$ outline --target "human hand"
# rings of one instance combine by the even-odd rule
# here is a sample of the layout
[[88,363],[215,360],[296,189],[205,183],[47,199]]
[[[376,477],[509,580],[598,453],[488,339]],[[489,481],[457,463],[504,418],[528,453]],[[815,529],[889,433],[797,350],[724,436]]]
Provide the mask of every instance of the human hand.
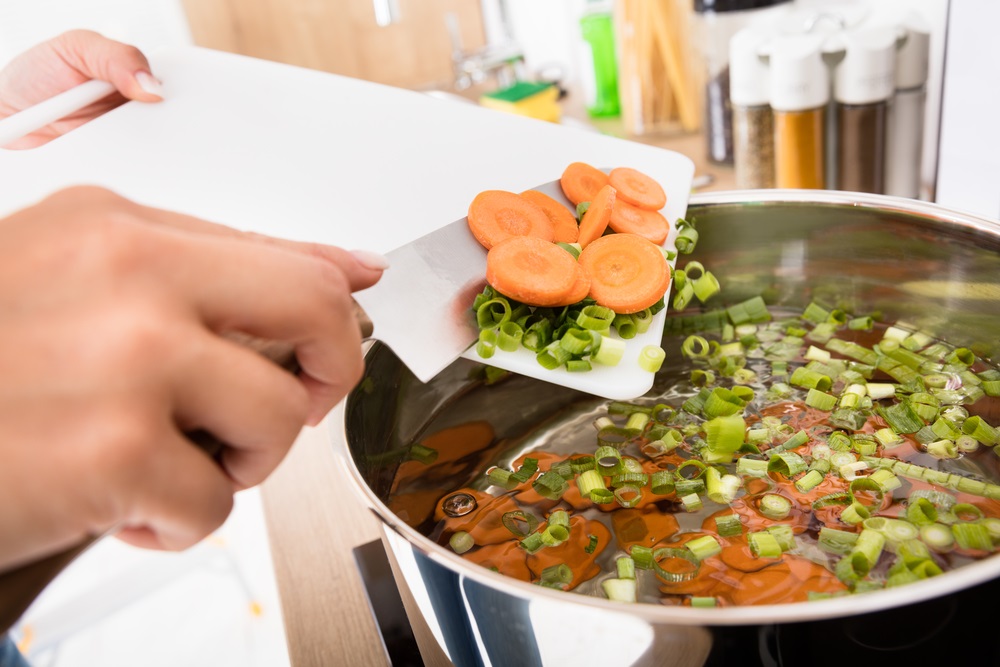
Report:
[[156,102],[161,100],[160,83],[151,75],[148,61],[137,48],[105,38],[94,31],[74,30],[31,48],[11,61],[0,73],[0,118],[11,115],[92,79],[107,81],[116,87],[117,92],[6,147],[29,148],[43,144],[129,100]]
[[[386,265],[380,256],[247,234],[182,215],[145,207],[98,188],[73,188],[0,221],[0,537],[0,571],[63,549],[120,525],[119,537],[139,546],[174,549],[190,546],[219,526],[231,510],[233,492],[259,483],[277,466],[305,423],[316,424],[359,379],[362,372],[361,339],[349,293],[376,283]],[[225,336],[236,332],[292,345],[302,371],[296,376]],[[204,429],[227,445],[216,461],[194,446],[183,434]]]

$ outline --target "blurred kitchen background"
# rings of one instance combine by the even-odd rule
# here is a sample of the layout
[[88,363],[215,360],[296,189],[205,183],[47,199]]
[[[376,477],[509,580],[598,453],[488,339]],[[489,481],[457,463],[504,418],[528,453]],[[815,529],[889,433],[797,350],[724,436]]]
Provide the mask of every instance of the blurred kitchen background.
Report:
[[[601,132],[665,146],[687,154],[698,162],[699,185],[711,187],[817,187],[871,191],[926,199],[990,215],[1000,214],[999,128],[984,115],[998,102],[997,86],[985,85],[1000,71],[1000,47],[987,31],[1000,10],[991,0],[637,0],[167,0],[1,0],[0,5],[0,61],[65,28],[89,27],[149,50],[190,43],[417,90],[568,124],[584,124]],[[729,68],[731,48],[737,48],[736,68]]]
[[[90,28],[152,52],[173,46],[194,44],[426,92],[439,97],[589,129],[684,152],[697,163],[696,188],[797,187],[861,190],[921,198],[993,217],[1000,215],[1000,126],[990,117],[1000,105],[1000,42],[993,33],[1000,17],[1000,3],[989,0],[279,0],[0,0],[0,65],[28,47],[70,28]],[[30,612],[18,630],[18,640],[39,665],[287,665],[280,608],[259,497],[254,491],[243,494],[232,518],[217,535],[187,554],[149,554],[106,540],[65,573]]]

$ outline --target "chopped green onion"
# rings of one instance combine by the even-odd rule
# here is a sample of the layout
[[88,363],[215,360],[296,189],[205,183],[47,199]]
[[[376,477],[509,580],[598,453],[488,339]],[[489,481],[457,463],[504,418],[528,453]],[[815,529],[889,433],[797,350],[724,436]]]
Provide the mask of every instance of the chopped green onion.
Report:
[[703,428],[706,435],[707,448],[716,453],[730,454],[738,450],[743,443],[746,426],[745,421],[739,414],[716,417],[705,422]]
[[674,492],[674,476],[672,472],[667,470],[661,470],[652,474],[650,480],[651,492],[657,495],[665,495]]
[[834,553],[843,555],[848,554],[858,540],[858,533],[834,529],[825,526],[819,530],[818,543],[821,548]]
[[776,558],[782,556],[782,550],[780,544],[773,534],[765,530],[766,531],[752,532],[748,533],[748,542],[751,552],[755,557],[762,558]]
[[456,531],[449,539],[449,545],[454,552],[458,554],[463,554],[470,550],[475,544],[474,538],[467,531]]
[[492,357],[497,346],[498,335],[496,330],[492,329],[482,329],[479,333],[476,349],[478,355],[482,358],[487,359]]
[[526,457],[523,461],[521,466],[517,472],[512,473],[511,477],[520,483],[526,482],[538,471],[538,462],[536,458],[530,457]]
[[438,451],[435,449],[427,447],[418,443],[412,445],[409,449],[408,454],[409,458],[417,461],[426,465],[433,463],[438,457]]
[[665,356],[665,352],[660,346],[648,345],[642,348],[639,358],[639,366],[644,370],[648,372],[654,373],[658,371],[662,365]]
[[1000,431],[989,424],[979,416],[973,416],[965,420],[962,427],[963,432],[976,440],[982,444],[990,446],[1000,443]]
[[597,470],[588,470],[581,473],[576,480],[581,496],[586,498],[590,497],[592,492],[596,490],[606,490],[603,477]]
[[804,366],[796,368],[789,379],[790,384],[806,388],[814,388],[824,392],[832,387],[832,381],[830,377],[811,370]]
[[588,470],[592,470],[596,469],[596,463],[593,456],[587,455],[577,457],[570,460],[571,469],[575,475],[579,475]]
[[710,419],[721,416],[727,416],[742,412],[747,402],[738,397],[734,392],[724,387],[716,387],[709,395],[703,407],[703,413],[706,418]]
[[690,597],[690,603],[693,608],[713,608],[717,606],[717,600],[715,597],[695,596]]
[[599,541],[597,535],[589,535],[588,537],[589,541],[587,546],[584,549],[587,554],[593,554],[596,550]]
[[512,477],[512,472],[498,467],[495,467],[488,470],[487,475],[490,483],[501,487],[507,490],[513,490],[518,484],[517,479]]
[[706,535],[690,540],[685,544],[686,548],[691,552],[698,561],[702,561],[710,557],[718,555],[723,550],[721,545],[712,535]]
[[915,433],[925,425],[908,401],[902,401],[887,407],[879,405],[876,409],[879,414],[896,433],[910,434]]
[[570,532],[567,526],[550,523],[541,533],[544,546],[557,546],[565,541],[569,536]]
[[[695,577],[700,569],[700,562],[689,549],[681,549],[665,547],[654,550],[649,558],[650,565],[657,577],[669,583],[675,583],[689,580]],[[677,571],[667,570],[662,564],[677,561],[685,567],[687,571]],[[636,567],[641,567],[639,557],[637,557],[635,551],[638,547],[632,547],[632,555],[636,562]]]
[[566,585],[572,582],[573,578],[573,573],[571,568],[565,563],[561,563],[543,569],[540,575],[540,585],[562,589]]
[[687,512],[694,512],[700,510],[703,506],[702,500],[697,493],[691,493],[686,495],[685,495],[679,499]]
[[615,446],[599,446],[594,456],[596,462],[598,471],[605,476],[610,476],[619,474],[623,471],[622,464],[621,452]]
[[501,350],[509,352],[516,351],[520,347],[523,336],[523,328],[515,322],[511,321],[507,321],[500,325],[497,340],[497,345]]
[[814,388],[810,388],[805,401],[806,405],[822,411],[831,411],[836,405],[838,399],[834,396]]
[[695,295],[699,301],[703,303],[713,296],[719,293],[720,289],[720,283],[713,273],[706,271],[694,281],[693,287]]
[[986,550],[992,550],[993,544],[989,531],[986,526],[978,523],[959,523],[951,525],[951,530],[955,540],[959,547],[963,549]]
[[767,477],[769,462],[761,459],[751,459],[746,457],[742,457],[737,460],[737,473],[755,477]]
[[758,509],[764,516],[773,520],[781,520],[787,517],[791,510],[792,505],[791,501],[783,496],[775,494],[766,494],[758,501]]
[[804,459],[794,452],[771,450],[774,454],[768,464],[768,472],[777,472],[788,477],[793,477],[805,471],[808,467]]
[[786,552],[790,550],[795,549],[797,545],[792,527],[786,524],[776,524],[767,527],[767,531],[773,535],[778,542],[782,552]]
[[872,529],[863,528],[849,555],[855,572],[865,575],[874,567],[880,556],[884,547],[887,538],[881,533]]
[[558,500],[568,488],[568,484],[561,474],[552,471],[548,471],[540,475],[533,483],[532,487],[539,495],[550,500]]
[[625,484],[615,489],[613,493],[614,497],[621,506],[628,508],[634,507],[639,503],[642,498],[642,489],[638,486],[629,484]]
[[522,538],[534,532],[538,524],[538,520],[533,514],[525,512],[521,510],[515,510],[503,514],[501,518],[502,524],[514,535]]
[[939,523],[932,523],[920,527],[919,531],[920,535],[920,539],[932,549],[936,551],[943,552],[950,550],[955,542],[955,538],[950,528]]
[[589,499],[596,504],[607,504],[613,502],[615,499],[615,494],[606,488],[596,488],[591,491],[589,495]]
[[824,478],[823,474],[816,470],[810,470],[807,474],[795,481],[795,487],[802,493],[807,493],[820,484]]
[[740,535],[743,529],[742,523],[738,514],[732,514],[724,515],[715,517],[716,528],[720,536],[729,537]]
[[616,366],[620,361],[626,348],[625,342],[602,334],[599,345],[595,353],[591,353],[591,360],[595,363],[606,366]]
[[602,589],[609,600],[618,602],[633,603],[637,602],[637,582],[633,579],[626,579],[618,578],[616,579],[607,579],[601,582]]

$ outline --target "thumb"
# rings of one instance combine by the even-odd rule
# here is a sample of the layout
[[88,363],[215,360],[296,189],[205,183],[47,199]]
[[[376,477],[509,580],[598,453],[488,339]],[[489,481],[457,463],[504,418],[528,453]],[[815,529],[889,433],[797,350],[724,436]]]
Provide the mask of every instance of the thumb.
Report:
[[84,30],[74,30],[62,34],[53,40],[52,46],[65,62],[84,76],[109,82],[127,99],[148,102],[157,102],[163,98],[161,84],[151,73],[149,62],[140,50],[136,47],[112,40],[92,31]]
[[365,250],[344,251],[338,248],[327,246],[321,246],[320,254],[336,263],[348,280],[352,291],[358,291],[374,285],[389,266],[388,260],[382,255]]

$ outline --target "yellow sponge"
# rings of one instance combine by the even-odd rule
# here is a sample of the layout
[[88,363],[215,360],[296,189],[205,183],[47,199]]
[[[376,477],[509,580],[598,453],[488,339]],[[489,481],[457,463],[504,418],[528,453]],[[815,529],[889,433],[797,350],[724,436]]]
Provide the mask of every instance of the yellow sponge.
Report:
[[558,91],[555,85],[544,83],[518,82],[505,89],[482,95],[479,101],[482,106],[552,122],[560,122],[561,110],[558,104]]

